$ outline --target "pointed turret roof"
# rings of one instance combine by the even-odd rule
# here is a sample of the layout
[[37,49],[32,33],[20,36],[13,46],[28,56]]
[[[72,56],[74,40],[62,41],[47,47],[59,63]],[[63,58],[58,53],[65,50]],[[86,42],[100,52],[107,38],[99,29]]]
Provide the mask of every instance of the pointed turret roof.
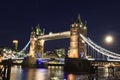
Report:
[[39,23],[36,27],[40,28],[40,27]]
[[79,15],[78,13],[77,22],[81,24],[82,23],[81,19],[80,14]]
[[85,20],[85,26],[87,26],[87,20]]

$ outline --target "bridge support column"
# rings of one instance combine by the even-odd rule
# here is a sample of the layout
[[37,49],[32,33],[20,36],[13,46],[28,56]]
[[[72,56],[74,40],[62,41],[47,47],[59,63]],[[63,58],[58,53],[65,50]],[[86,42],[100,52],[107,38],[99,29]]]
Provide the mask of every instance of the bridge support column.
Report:
[[30,38],[30,48],[29,53],[31,57],[35,57],[35,37],[34,32],[32,32]]
[[114,77],[114,67],[108,67],[108,77]]
[[10,59],[6,60],[3,60],[2,63],[3,66],[2,71],[4,72],[0,72],[3,74],[0,74],[2,76],[2,80],[10,80],[11,68],[12,64],[12,60]]
[[30,46],[29,55],[31,55],[26,58],[25,57],[22,63],[22,67],[36,67],[36,63],[35,50],[35,40],[36,42],[35,37],[34,30],[31,34],[30,39]]
[[44,56],[44,44],[45,40],[43,39],[38,40],[36,42],[35,49],[36,53],[40,55],[40,58],[43,58]]
[[89,61],[87,60],[85,60],[77,58],[66,58],[65,60],[64,71],[68,73],[79,74],[90,74],[91,70],[90,72],[91,65]]
[[69,58],[79,58],[79,45],[78,47],[79,41],[79,27],[77,26],[72,25],[70,32],[70,51],[68,55]]

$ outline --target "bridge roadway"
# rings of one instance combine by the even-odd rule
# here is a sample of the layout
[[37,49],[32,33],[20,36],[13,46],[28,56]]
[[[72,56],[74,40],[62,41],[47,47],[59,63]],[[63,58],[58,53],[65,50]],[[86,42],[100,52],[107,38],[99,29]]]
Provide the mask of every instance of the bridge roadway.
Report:
[[[93,66],[97,66],[96,65],[99,67],[106,67],[104,66],[109,64],[112,65],[110,64],[114,65],[115,68],[115,66],[120,67],[120,60],[112,59],[103,59],[105,60],[95,59],[89,58],[88,60],[91,62]],[[46,62],[51,65],[55,64],[54,65],[56,64],[57,65],[64,65],[64,60],[66,59],[62,58],[37,58],[38,61],[42,62]],[[15,65],[23,65],[21,64],[24,59],[25,58],[13,58],[12,61],[13,61],[12,64]],[[1,61],[0,64],[1,65],[2,65]]]
[[[91,62],[92,62],[93,65],[97,65],[96,64],[101,66],[105,66],[103,65],[110,63],[115,63],[120,64],[120,60],[112,59],[106,59],[102,60],[98,59],[100,60],[94,59],[89,59],[91,58],[87,59]],[[64,64],[64,60],[66,59],[62,58],[37,58],[37,60],[44,62],[55,62],[53,61],[58,62],[61,64]],[[21,63],[23,60],[23,58],[17,58],[15,59],[16,58],[12,59],[13,63],[11,64],[16,65],[21,65]],[[1,63],[0,62],[0,64],[1,64]]]
[[[89,58],[87,60],[91,61],[100,62],[120,62],[120,60],[118,59],[101,59],[103,60],[99,59]],[[64,61],[64,58],[36,58],[36,59],[40,60],[44,60],[42,61],[47,60],[53,60],[60,61]],[[18,60],[23,60],[25,58],[12,58],[13,61]],[[9,59],[5,59],[3,60],[7,60]]]
[[67,31],[63,32],[55,33],[51,33],[44,35],[38,36],[37,39],[42,39],[46,41],[47,40],[59,39],[70,38],[70,31]]

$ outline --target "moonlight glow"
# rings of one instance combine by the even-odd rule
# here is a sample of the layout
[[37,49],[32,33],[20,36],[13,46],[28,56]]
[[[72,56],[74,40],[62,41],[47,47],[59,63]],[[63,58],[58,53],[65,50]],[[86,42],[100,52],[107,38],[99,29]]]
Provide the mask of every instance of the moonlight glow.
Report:
[[113,41],[113,37],[110,35],[109,35],[105,37],[105,41],[108,43],[112,43]]

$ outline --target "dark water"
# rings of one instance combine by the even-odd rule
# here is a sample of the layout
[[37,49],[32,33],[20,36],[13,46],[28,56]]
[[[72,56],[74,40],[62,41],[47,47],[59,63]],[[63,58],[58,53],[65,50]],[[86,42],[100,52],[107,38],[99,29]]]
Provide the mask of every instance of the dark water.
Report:
[[[11,70],[12,70],[11,73],[11,79],[9,80],[109,80],[108,78],[108,74],[106,70],[104,68],[104,70],[102,69],[100,70],[98,76],[99,74],[99,78],[94,77],[90,78],[88,76],[90,75],[85,74],[87,75],[75,75],[71,73],[72,74],[65,74],[63,71],[63,67],[53,67],[53,66],[48,68],[48,69],[43,68],[33,69],[34,68],[30,69],[22,69],[21,66],[13,66]],[[110,80],[112,80],[111,78]]]

